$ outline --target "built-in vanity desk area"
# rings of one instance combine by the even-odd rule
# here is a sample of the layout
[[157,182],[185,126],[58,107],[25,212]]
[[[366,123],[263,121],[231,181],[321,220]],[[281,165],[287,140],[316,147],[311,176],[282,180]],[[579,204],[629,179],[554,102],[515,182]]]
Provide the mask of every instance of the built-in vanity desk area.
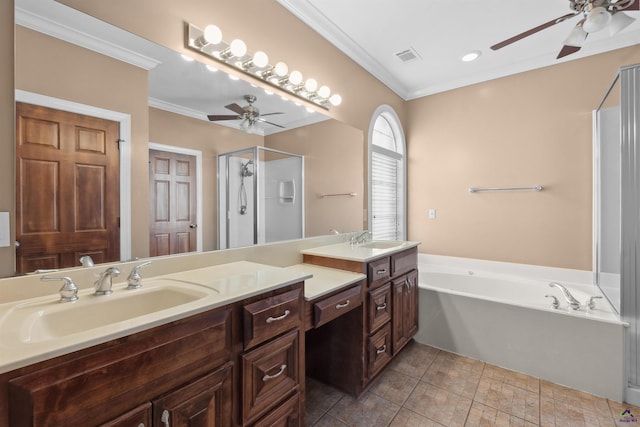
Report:
[[[309,375],[359,396],[372,380],[409,340],[417,328],[417,301],[416,242],[405,242],[384,248],[352,246],[345,242],[313,247],[323,239],[309,239],[303,243],[275,245],[266,251],[251,248],[218,256],[221,264],[166,273],[172,266],[165,265],[150,269],[139,290],[126,290],[127,282],[114,282],[112,295],[95,296],[92,289],[80,289],[77,303],[58,303],[54,294],[13,301],[0,301],[0,426],[90,425],[109,426],[273,426],[298,426],[304,423],[305,375]],[[183,259],[182,265],[195,267],[212,260],[199,253],[200,260]],[[118,310],[131,310],[136,309],[136,317],[129,318]],[[157,311],[144,306],[144,300],[160,307]],[[263,262],[267,254],[274,260],[273,266]],[[283,258],[275,262],[277,249],[282,249]],[[133,262],[119,267],[123,269],[135,267]],[[81,272],[87,277],[95,277],[95,273]],[[29,278],[21,277],[18,282],[28,283]],[[343,250],[352,255],[346,260]]]

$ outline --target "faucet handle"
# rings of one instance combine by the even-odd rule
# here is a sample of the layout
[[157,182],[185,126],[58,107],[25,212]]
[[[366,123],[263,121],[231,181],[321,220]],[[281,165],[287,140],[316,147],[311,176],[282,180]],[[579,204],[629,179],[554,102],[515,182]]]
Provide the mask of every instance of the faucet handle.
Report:
[[591,296],[587,302],[585,304],[587,305],[588,309],[592,310],[596,308],[595,298],[596,299],[601,299],[604,297],[600,296]]
[[59,291],[60,295],[60,302],[73,302],[78,300],[77,291],[78,293],[78,288],[70,277],[54,276],[42,276],[40,281],[61,281],[65,282]]
[[550,295],[548,294],[544,296],[547,298],[552,298],[552,307],[555,309],[559,308],[559,302],[557,298],[553,295]]
[[141,286],[141,281],[142,277],[139,273],[139,270],[151,264],[151,261],[147,261],[134,267],[129,275],[127,280],[128,284],[127,289],[131,290],[132,289],[139,289]]

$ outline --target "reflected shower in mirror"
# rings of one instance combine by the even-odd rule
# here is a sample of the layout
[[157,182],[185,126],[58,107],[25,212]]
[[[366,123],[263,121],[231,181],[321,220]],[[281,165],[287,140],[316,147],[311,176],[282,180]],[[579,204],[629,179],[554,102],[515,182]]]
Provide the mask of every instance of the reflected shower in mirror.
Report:
[[[205,251],[218,249],[217,217],[216,158],[219,154],[259,146],[304,156],[305,236],[325,235],[333,229],[347,231],[363,229],[364,157],[364,135],[362,131],[334,120],[241,80],[233,79],[228,75],[196,60],[187,61],[177,53],[78,12],[52,0],[16,0],[16,91],[35,96],[28,101],[36,104],[39,96],[87,107],[90,116],[96,110],[115,114],[120,127],[120,226],[121,258],[144,258],[150,254],[150,233],[151,181],[149,175],[149,143],[170,148],[172,152],[198,156],[195,187],[200,187],[203,196],[195,202],[202,222],[193,223],[202,237],[199,246]],[[238,107],[245,109],[250,103],[263,114],[275,112],[282,114],[268,116],[267,124],[259,121],[248,133]],[[357,197],[339,200],[321,199],[320,193],[356,193]],[[211,122],[207,116],[229,115],[238,114],[238,119]],[[79,266],[83,251],[73,250],[70,258]],[[51,263],[38,264],[42,268],[61,268],[54,255]],[[97,263],[102,258],[88,252]]]

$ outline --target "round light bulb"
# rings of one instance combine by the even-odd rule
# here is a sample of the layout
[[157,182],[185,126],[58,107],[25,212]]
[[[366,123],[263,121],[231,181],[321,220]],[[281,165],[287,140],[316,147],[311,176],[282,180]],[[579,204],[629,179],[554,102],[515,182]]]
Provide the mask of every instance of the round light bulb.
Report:
[[278,62],[274,67],[274,71],[277,76],[279,77],[283,77],[287,75],[288,71],[288,67],[286,63],[282,62]]
[[269,61],[268,56],[265,52],[259,51],[254,54],[253,59],[253,64],[257,67],[262,68],[267,66]]
[[318,86],[318,84],[316,80],[312,78],[310,78],[306,80],[305,85],[305,89],[309,92],[314,92],[317,90]]
[[318,89],[317,93],[319,97],[324,98],[329,98],[329,97],[331,94],[330,88],[327,86],[322,86]]
[[215,25],[207,25],[204,30],[204,34],[203,35],[206,42],[210,44],[219,44],[222,40],[222,33],[220,29]]
[[243,41],[239,39],[235,39],[231,42],[230,47],[230,51],[233,56],[238,57],[242,57],[246,54],[247,50],[246,44]]
[[334,94],[329,98],[329,102],[334,106],[337,106],[341,104],[342,103],[342,99],[340,95],[336,94]]
[[298,85],[302,83],[303,79],[303,78],[302,74],[298,71],[292,71],[289,77],[290,84],[291,83],[294,85]]

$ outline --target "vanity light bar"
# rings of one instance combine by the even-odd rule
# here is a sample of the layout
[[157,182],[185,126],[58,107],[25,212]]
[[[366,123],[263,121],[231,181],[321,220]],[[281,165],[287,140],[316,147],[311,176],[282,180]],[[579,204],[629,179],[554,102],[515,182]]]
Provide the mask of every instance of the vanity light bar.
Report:
[[209,25],[203,30],[192,24],[188,24],[188,38],[187,47],[204,54],[220,62],[230,65],[243,72],[259,79],[271,85],[284,90],[304,100],[328,110],[332,106],[339,106],[343,100],[339,94],[331,94],[331,90],[326,86],[319,86],[315,79],[310,78],[305,81],[299,71],[290,71],[287,65],[283,62],[278,62],[274,65],[269,65],[269,59],[266,53],[259,51],[254,54],[248,53],[246,45],[242,40],[236,39],[228,43],[223,40],[221,30],[216,25]]

